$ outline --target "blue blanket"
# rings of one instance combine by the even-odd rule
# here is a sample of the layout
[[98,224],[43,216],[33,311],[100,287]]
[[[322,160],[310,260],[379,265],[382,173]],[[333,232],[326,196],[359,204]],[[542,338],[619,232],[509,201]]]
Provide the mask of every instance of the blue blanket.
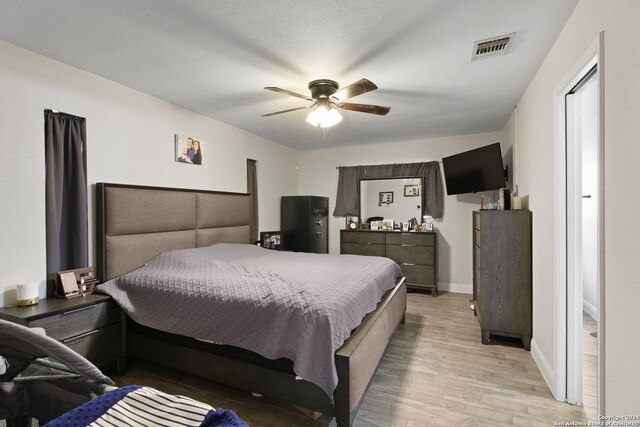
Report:
[[249,427],[232,410],[216,409],[208,405],[186,397],[166,394],[152,388],[136,385],[132,385],[110,391],[70,411],[48,423],[45,427],[82,427],[90,425],[105,426],[137,425],[146,427],[158,426]]

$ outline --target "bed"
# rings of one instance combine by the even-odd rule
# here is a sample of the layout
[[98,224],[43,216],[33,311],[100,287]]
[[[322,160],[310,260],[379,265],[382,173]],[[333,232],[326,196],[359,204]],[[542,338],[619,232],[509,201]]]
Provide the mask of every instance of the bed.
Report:
[[[221,345],[170,331],[162,331],[128,319],[126,331],[126,354],[204,377],[209,379],[268,396],[335,417],[339,426],[350,426],[391,336],[404,317],[406,306],[406,290],[403,278],[399,278],[381,297],[379,301],[333,355],[337,386],[331,394],[328,386],[301,379],[294,374],[293,363],[289,358],[271,359],[249,350],[231,345]],[[249,232],[249,195],[241,193],[228,193],[100,183],[96,185],[98,244],[98,273],[104,282],[140,268],[160,254],[170,251],[209,247],[214,244],[252,244]]]

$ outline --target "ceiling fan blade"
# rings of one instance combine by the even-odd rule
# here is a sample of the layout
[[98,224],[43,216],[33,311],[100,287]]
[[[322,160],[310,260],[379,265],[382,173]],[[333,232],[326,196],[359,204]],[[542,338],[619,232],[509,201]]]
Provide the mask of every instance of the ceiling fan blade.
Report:
[[310,101],[311,101],[315,100],[309,96],[301,94],[284,89],[276,87],[264,87],[264,89],[270,90],[275,92],[279,92],[283,93],[296,97]]
[[331,96],[338,101],[342,101],[365,93],[374,90],[378,88],[374,83],[367,79],[364,78],[343,88]]
[[390,107],[379,106],[375,105],[362,104],[346,103],[337,104],[337,106],[346,110],[355,111],[373,114],[382,115],[386,115],[390,111]]
[[311,108],[311,106],[302,106],[304,107],[300,107],[284,110],[280,111],[266,114],[261,115],[261,117],[264,117],[276,115],[289,112],[305,109]]

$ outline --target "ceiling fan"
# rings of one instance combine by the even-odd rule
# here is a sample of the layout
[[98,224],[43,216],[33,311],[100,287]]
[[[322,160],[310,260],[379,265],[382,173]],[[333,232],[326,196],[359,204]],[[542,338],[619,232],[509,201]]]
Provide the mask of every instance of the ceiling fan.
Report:
[[332,80],[324,79],[314,80],[307,84],[312,96],[301,94],[277,87],[265,87],[265,89],[286,94],[312,102],[311,105],[294,108],[262,115],[264,117],[305,109],[312,109],[307,118],[306,121],[316,127],[329,127],[335,125],[341,121],[342,117],[337,109],[342,109],[380,115],[385,115],[390,111],[390,107],[364,104],[347,103],[342,101],[372,91],[378,88],[374,83],[364,78],[339,90],[339,84]]

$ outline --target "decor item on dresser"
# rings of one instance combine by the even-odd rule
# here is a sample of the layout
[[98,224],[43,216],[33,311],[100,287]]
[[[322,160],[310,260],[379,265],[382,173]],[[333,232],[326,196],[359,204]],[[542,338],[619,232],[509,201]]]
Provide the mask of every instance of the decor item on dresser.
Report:
[[499,190],[498,205],[498,210],[510,210],[511,208],[511,193],[510,188],[502,188]]
[[437,232],[409,232],[350,230],[341,230],[341,239],[340,250],[342,254],[365,255],[387,257],[397,262],[406,278],[407,288],[419,290],[430,289],[433,296],[437,295],[438,272],[437,265],[438,256],[437,245]]
[[175,150],[174,157],[177,162],[189,164],[200,165],[202,164],[202,148],[203,144],[201,140],[190,136],[174,134],[174,138]]
[[354,230],[360,228],[358,227],[359,223],[359,218],[356,216],[347,216],[346,219],[346,229],[350,229]]
[[507,211],[489,210],[473,212],[472,230],[473,234],[473,288],[474,310],[478,318],[482,332],[482,344],[488,344],[492,335],[498,335],[521,338],[524,349],[529,350],[532,333],[532,215],[529,210],[511,210]]
[[382,229],[385,230],[393,230],[394,228],[394,220],[390,218],[384,218],[382,221]]
[[[219,345],[199,340],[188,334],[151,328],[126,317],[128,342],[127,354],[219,382],[274,398],[335,417],[338,427],[351,425],[390,338],[403,319],[406,308],[406,285],[396,263],[376,258],[365,260],[367,267],[339,255],[292,253],[263,250],[253,245],[249,230],[249,194],[98,183],[96,189],[98,237],[97,255],[99,278],[108,280],[126,276],[142,278],[146,270],[143,266],[155,257],[160,260],[177,249],[198,248],[212,250],[219,246],[243,249],[250,252],[241,257],[223,250],[221,264],[228,264],[241,271],[227,276],[236,280],[244,280],[247,286],[239,287],[226,280],[221,285],[240,295],[238,302],[257,309],[288,298],[309,298],[309,292],[296,278],[316,278],[314,289],[340,289],[324,293],[332,296],[331,311],[347,302],[370,300],[375,289],[389,285],[388,280],[369,276],[379,269],[370,267],[386,265],[397,279],[363,317],[352,312],[351,321],[356,318],[360,325],[346,325],[349,333],[342,346],[333,353],[313,354],[314,364],[334,364],[336,376],[320,376],[322,383],[337,381],[337,386],[330,396],[317,383],[297,377],[291,359],[283,357],[269,359],[245,348]],[[230,320],[206,331],[213,333],[224,333],[236,339],[249,339],[256,326],[290,334],[291,329],[274,325],[275,319],[265,310],[260,316],[266,323],[256,322],[243,333],[237,333],[237,325]],[[284,293],[285,298],[262,298],[259,304],[246,301],[243,291],[247,289],[270,290],[272,286]],[[285,260],[291,257],[310,261],[291,270],[272,271],[280,262],[266,264],[260,259]],[[129,295],[147,304],[148,289],[134,286],[128,290],[122,289],[124,306]],[[209,322],[211,316],[203,315],[195,322],[167,321],[164,326],[191,328],[201,320]],[[203,300],[187,301],[190,293],[184,292],[164,299],[166,304],[173,304],[177,298],[193,307]],[[192,269],[183,270],[175,284],[185,287]],[[356,282],[366,286],[366,290],[355,286]],[[296,325],[295,321],[277,324]],[[284,306],[289,310],[299,306]],[[209,311],[212,305],[204,303]]]
[[282,248],[286,251],[321,253],[328,253],[328,197],[310,196],[283,196],[281,199],[281,214]]

